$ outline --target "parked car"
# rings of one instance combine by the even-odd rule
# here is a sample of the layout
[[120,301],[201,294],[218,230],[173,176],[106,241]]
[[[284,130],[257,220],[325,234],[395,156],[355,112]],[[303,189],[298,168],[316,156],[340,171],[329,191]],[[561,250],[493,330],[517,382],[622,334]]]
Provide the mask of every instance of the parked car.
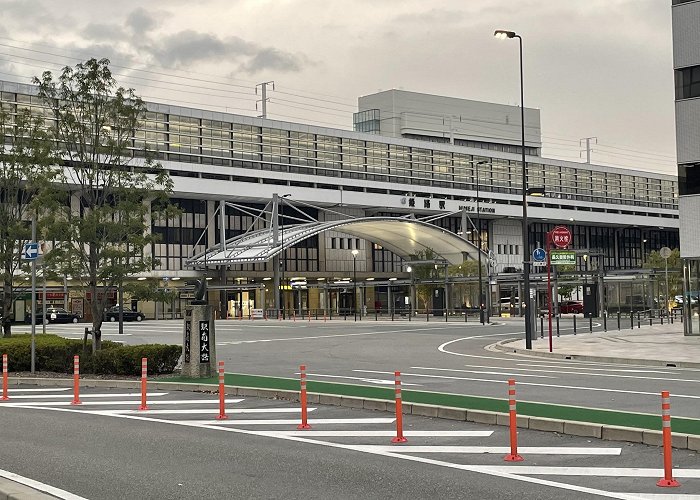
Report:
[[[139,322],[145,319],[145,315],[142,313],[137,311],[133,311],[129,309],[123,309],[122,312],[124,321],[135,321]],[[118,305],[109,309],[105,314],[105,321],[116,322],[114,321],[119,321],[120,306]]]
[[[74,313],[67,311],[66,309],[53,307],[46,307],[46,318],[44,321],[43,310],[36,311],[36,324],[40,324],[45,321],[47,323],[78,323],[80,319],[80,316]],[[27,314],[26,318],[26,322],[31,323],[31,314]]]
[[583,313],[584,308],[582,302],[578,301],[564,301],[559,304],[559,310],[561,314],[578,314]]

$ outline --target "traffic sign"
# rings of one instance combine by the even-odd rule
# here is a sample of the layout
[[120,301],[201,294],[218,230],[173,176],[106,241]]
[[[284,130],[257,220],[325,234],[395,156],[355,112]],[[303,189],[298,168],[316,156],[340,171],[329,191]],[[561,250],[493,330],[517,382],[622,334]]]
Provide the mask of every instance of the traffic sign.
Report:
[[561,250],[552,250],[550,253],[550,261],[552,265],[576,265],[576,255],[575,251]]
[[22,256],[21,256],[23,260],[36,260],[39,256],[39,244],[36,242],[29,242],[24,245],[23,250]]
[[546,259],[546,252],[544,249],[540,248],[536,248],[533,252],[533,260],[537,262],[544,262]]
[[660,256],[665,259],[668,259],[672,254],[672,250],[668,247],[663,246],[659,251]]
[[564,248],[568,247],[571,243],[572,239],[572,235],[570,231],[567,227],[563,226],[556,226],[551,232],[551,241],[556,247],[560,248]]

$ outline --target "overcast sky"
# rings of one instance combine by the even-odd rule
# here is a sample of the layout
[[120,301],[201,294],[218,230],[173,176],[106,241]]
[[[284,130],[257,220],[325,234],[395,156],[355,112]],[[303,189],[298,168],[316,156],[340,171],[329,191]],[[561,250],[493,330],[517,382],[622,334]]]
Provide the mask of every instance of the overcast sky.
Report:
[[516,30],[524,39],[525,106],[540,108],[545,156],[580,161],[579,138],[597,136],[591,161],[675,174],[675,151],[670,0],[407,0],[243,0],[155,1],[1,0],[0,5],[0,79],[27,82],[33,76],[89,57],[110,58],[118,82],[136,89],[145,99],[256,116],[254,83],[272,80],[276,83],[267,112],[271,118],[350,129],[358,96],[393,88],[508,104],[520,104],[517,40],[498,40],[493,37],[494,28]]

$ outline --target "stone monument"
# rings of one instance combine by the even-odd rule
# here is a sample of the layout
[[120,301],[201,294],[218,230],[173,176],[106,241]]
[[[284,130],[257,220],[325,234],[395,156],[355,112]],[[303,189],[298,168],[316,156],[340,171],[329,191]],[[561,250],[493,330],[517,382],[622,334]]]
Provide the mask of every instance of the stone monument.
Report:
[[181,376],[196,378],[208,378],[217,374],[216,359],[214,310],[212,306],[208,305],[206,298],[207,290],[205,278],[194,281],[189,281],[185,284],[195,286],[195,298],[185,310],[183,337],[182,368]]

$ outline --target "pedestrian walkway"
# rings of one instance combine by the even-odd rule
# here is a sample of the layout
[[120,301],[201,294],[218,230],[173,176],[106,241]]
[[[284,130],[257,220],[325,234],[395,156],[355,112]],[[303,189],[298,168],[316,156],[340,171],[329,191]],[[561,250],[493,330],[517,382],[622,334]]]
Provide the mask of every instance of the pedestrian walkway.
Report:
[[495,345],[498,350],[561,358],[618,363],[630,363],[695,368],[700,368],[700,336],[684,336],[682,323],[647,326],[643,325],[639,328],[620,330],[611,330],[607,332],[581,333],[574,335],[569,334],[552,338],[552,353],[549,352],[549,342],[546,332],[544,338],[535,338],[531,351],[525,349],[525,340],[506,340]]

